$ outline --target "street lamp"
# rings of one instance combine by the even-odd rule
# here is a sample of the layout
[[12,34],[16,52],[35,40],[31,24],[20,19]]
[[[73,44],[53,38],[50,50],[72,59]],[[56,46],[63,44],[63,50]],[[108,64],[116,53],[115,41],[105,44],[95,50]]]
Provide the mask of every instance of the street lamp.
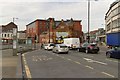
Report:
[[[90,31],[90,0],[88,0],[88,34],[87,38],[88,40],[88,44],[90,41],[90,33],[89,35]],[[97,1],[99,0],[95,0],[93,1]]]
[[14,17],[13,18],[13,24],[15,20],[15,19],[19,19]]

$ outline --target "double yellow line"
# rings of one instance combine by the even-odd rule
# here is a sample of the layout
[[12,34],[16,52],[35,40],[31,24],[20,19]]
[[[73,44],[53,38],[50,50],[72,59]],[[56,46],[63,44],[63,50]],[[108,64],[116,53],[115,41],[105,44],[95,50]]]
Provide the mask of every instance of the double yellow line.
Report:
[[27,78],[32,78],[29,67],[28,68],[27,62],[25,58],[25,55],[23,53],[23,59],[25,67],[25,70]]

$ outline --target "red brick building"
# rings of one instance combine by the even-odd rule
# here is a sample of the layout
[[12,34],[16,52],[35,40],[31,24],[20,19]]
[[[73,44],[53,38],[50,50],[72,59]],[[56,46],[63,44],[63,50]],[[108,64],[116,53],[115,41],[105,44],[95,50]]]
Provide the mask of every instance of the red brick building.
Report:
[[58,43],[61,41],[59,40],[61,36],[62,37],[64,38],[67,37],[73,37],[80,38],[81,42],[82,40],[83,34],[82,29],[81,20],[73,20],[72,18],[69,20],[64,21],[64,20],[59,21],[55,21],[54,18],[49,18],[46,20],[39,20],[41,19],[36,20],[33,22],[27,25],[26,24],[27,38],[31,38],[34,43],[35,39],[37,42],[42,43],[50,43],[48,42]]
[[26,26],[26,35],[27,39],[31,39],[34,44],[35,40],[37,41],[35,42],[39,42],[39,35],[44,32],[47,31],[47,25],[46,27],[47,21],[46,20],[38,19],[32,22],[27,25]]

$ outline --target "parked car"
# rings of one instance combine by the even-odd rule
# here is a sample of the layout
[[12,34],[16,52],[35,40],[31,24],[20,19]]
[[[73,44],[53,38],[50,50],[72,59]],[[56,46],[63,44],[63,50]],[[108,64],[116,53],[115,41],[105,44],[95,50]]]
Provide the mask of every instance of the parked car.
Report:
[[56,44],[53,49],[52,51],[56,53],[68,53],[69,52],[69,48],[64,44]]
[[99,47],[96,45],[98,44],[92,43],[85,42],[85,44],[84,42],[78,50],[79,52],[92,53],[98,53],[99,51]]
[[106,57],[111,58],[120,58],[120,46],[116,46],[118,47],[113,47],[110,49],[106,51]]
[[47,43],[49,44],[44,44],[44,49],[47,50],[52,50],[55,44],[53,43]]

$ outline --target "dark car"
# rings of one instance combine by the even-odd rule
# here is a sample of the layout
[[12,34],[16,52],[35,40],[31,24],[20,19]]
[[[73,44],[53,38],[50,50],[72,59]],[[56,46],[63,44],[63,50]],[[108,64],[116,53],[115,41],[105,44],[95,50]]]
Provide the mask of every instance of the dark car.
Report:
[[112,49],[107,50],[106,53],[106,57],[111,58],[120,58],[120,46],[116,46],[118,47],[112,47]]
[[89,43],[85,42],[85,44],[84,42],[78,50],[79,52],[92,53],[98,53],[99,52],[99,48],[96,43]]

